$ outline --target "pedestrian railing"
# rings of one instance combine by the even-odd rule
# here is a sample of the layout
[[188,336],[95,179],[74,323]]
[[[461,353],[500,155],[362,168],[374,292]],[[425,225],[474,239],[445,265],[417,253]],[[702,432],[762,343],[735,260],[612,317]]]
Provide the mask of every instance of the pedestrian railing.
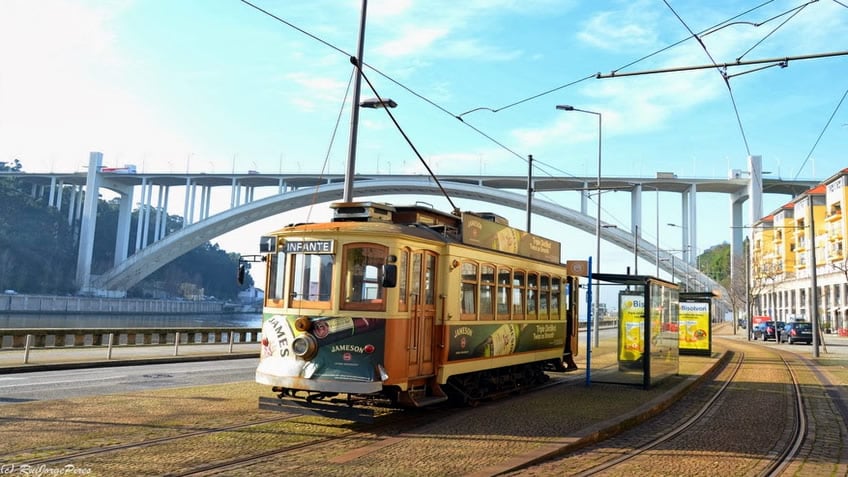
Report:
[[218,344],[228,345],[227,352],[232,354],[234,344],[258,343],[261,338],[261,328],[210,328],[145,328],[123,329],[86,328],[72,329],[0,329],[0,352],[11,350],[24,351],[23,362],[28,364],[31,350],[40,349],[85,348],[95,349],[103,348],[106,360],[112,359],[112,350],[118,348],[165,346],[173,347],[173,355],[178,357],[181,345],[189,346]]

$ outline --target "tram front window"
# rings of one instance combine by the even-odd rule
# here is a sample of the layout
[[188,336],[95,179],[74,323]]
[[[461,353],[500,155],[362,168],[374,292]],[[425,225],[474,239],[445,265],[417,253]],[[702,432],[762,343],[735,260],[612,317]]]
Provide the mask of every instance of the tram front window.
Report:
[[[333,264],[333,256],[326,254],[296,254],[291,257],[292,263],[291,271],[292,275],[291,300],[291,306],[323,308],[327,306],[320,303],[329,304],[330,299]],[[314,302],[316,306],[310,306],[310,302]]]
[[282,300],[284,297],[284,279],[285,261],[286,255],[282,251],[268,256],[269,263],[268,270],[269,275],[268,280],[268,285],[267,298],[270,300]]

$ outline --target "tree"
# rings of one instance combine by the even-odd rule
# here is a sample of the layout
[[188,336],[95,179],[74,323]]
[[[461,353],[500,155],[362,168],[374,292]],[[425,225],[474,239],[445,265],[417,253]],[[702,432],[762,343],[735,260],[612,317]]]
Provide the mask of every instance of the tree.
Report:
[[[19,176],[0,175],[0,289],[12,289],[26,293],[65,294],[76,292],[75,283],[77,252],[77,235],[68,223],[67,213],[46,205],[43,199],[33,199],[19,181]],[[242,287],[237,284],[238,255],[221,250],[217,245],[206,243],[161,268],[127,293],[131,296],[183,296],[180,290],[203,290],[203,294],[221,299],[235,299],[240,290],[253,285],[253,280],[248,274]],[[103,273],[114,265],[116,235],[120,204],[116,201],[99,201],[92,264],[92,273]],[[129,251],[135,250],[136,232],[139,222],[139,210],[132,213],[129,240]],[[165,224],[167,234],[182,227],[183,219],[178,216],[169,216]],[[12,166],[0,162],[0,171],[21,171],[21,163],[17,159]],[[63,203],[70,203],[71,187],[66,187],[60,193],[64,194]],[[154,241],[152,229],[144,240],[148,245]]]
[[[12,289],[32,293],[54,293],[65,294],[73,291],[74,287],[76,256],[73,234],[65,216],[54,208],[47,207],[19,189],[20,185],[16,177],[4,177],[0,182],[0,289]],[[20,171],[20,163],[16,160],[13,169]]]

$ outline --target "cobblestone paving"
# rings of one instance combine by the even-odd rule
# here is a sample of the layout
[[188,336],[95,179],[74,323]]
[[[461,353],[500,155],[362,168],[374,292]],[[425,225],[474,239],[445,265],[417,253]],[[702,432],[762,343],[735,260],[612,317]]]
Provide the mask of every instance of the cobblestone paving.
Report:
[[[90,475],[162,475],[200,465],[348,432],[353,428],[341,421],[304,417],[289,421],[263,422],[280,415],[257,410],[257,396],[270,394],[265,387],[248,382],[229,385],[159,390],[82,399],[71,399],[3,405],[0,423],[0,463],[6,469],[42,458],[99,446],[121,444],[239,423],[261,423],[253,427],[189,438],[165,445],[73,460],[75,467],[90,470]],[[571,378],[575,382],[486,404],[401,431],[366,433],[291,456],[278,458],[230,472],[225,475],[265,475],[284,472],[288,476],[458,476],[493,475],[534,455],[541,456],[617,424],[625,414],[658,406],[675,386],[704,370],[704,359],[681,359],[680,375],[649,390],[618,385],[593,384],[587,388],[583,382],[583,357],[579,357],[580,372]],[[647,459],[626,470],[629,475],[754,475],[761,457],[776,452],[786,438],[782,424],[786,419],[786,371],[767,354],[757,354],[757,350],[770,351],[775,345],[748,344],[743,338],[728,336],[727,346],[748,346],[745,356],[756,362],[752,369],[746,367],[714,413],[702,419],[701,431],[692,431],[689,437],[680,436],[650,452]],[[818,377],[810,372],[800,373],[811,434],[786,475],[848,475],[847,434],[837,397],[848,385],[848,352],[840,358],[829,353],[813,362],[835,383],[829,390],[818,385]],[[700,407],[717,383],[708,382],[644,425],[593,447],[591,452],[574,453],[511,474],[528,476],[569,475],[632,447],[646,436],[672,426],[672,422]],[[602,347],[593,351],[593,369],[615,362],[615,351]],[[716,339],[713,350],[723,351],[724,341]],[[792,351],[805,352],[811,348],[795,346]]]

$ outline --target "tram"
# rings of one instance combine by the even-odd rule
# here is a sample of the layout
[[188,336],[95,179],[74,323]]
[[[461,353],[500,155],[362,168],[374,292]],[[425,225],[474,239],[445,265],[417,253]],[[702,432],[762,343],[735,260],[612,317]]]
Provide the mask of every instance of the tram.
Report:
[[499,394],[515,392],[538,385],[549,379],[545,371],[576,369],[579,276],[560,261],[561,243],[510,227],[504,218],[491,213],[443,212],[422,204],[399,206],[376,202],[345,202],[332,204],[333,216],[330,222],[289,225],[260,239],[260,253],[267,269],[260,358],[255,375],[256,382],[273,387],[278,399],[366,406],[381,402],[400,407],[423,407],[448,400],[472,404]]

